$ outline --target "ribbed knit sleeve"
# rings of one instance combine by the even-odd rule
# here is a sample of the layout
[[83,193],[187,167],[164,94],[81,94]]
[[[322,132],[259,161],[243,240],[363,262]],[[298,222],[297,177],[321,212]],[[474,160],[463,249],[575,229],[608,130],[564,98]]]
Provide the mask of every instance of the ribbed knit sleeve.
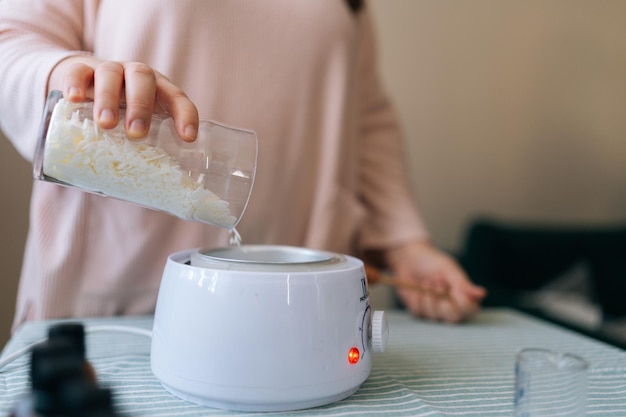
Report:
[[84,9],[82,0],[70,0],[66,1],[42,0],[34,2],[25,2],[18,0],[1,0],[0,5],[0,80],[0,127],[21,155],[28,160],[32,160],[37,134],[45,100],[49,73],[60,60],[82,49]]
[[362,34],[358,60],[359,70],[359,78],[358,90],[361,116],[359,130],[359,168],[360,188],[359,193],[367,210],[368,214],[360,234],[360,246],[364,248],[378,248],[392,246],[427,237],[427,231],[416,206],[409,182],[405,151],[401,129],[392,104],[385,93],[379,79],[373,23],[370,15],[364,13],[362,17]]

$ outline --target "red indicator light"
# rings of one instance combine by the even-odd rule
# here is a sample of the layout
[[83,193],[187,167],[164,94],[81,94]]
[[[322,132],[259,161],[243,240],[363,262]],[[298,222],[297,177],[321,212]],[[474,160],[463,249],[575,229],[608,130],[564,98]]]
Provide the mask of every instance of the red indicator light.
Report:
[[348,362],[351,364],[355,364],[359,361],[360,357],[360,353],[358,349],[359,348],[353,347],[349,350],[348,355]]

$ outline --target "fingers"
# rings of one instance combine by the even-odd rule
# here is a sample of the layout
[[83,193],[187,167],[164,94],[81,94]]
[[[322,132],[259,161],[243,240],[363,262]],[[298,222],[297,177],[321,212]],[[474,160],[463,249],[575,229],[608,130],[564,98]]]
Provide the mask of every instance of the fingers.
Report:
[[461,322],[469,318],[478,311],[478,305],[471,307],[468,305],[460,304],[454,299],[450,297],[443,297],[428,293],[403,290],[404,294],[399,294],[407,309],[417,316],[423,318],[451,323],[456,323]]
[[62,89],[63,96],[67,99],[73,102],[77,102],[84,101],[87,97],[88,91],[90,91],[94,76],[94,71],[92,67],[82,62],[77,62],[68,66],[64,74]]
[[484,289],[475,286],[462,275],[456,275],[452,272],[448,271],[446,278],[432,279],[425,278],[420,279],[420,286],[422,290],[401,289],[397,292],[407,309],[419,317],[452,323],[456,323],[468,320],[478,312],[485,293]]
[[128,136],[132,138],[140,138],[146,135],[149,129],[151,117],[153,112],[156,95],[156,74],[149,66],[139,63],[130,63],[124,65],[126,109],[126,117],[125,126]]
[[483,300],[487,295],[487,291],[486,288],[479,286],[475,285],[471,285],[467,290],[468,295],[479,302]]
[[104,62],[90,56],[69,57],[62,61],[54,68],[49,81],[49,90],[60,89],[64,97],[73,102],[83,101],[87,98],[94,98],[94,119],[101,128],[110,129],[118,125],[120,104],[125,101],[126,112],[125,128],[130,138],[142,138],[148,133],[151,118],[155,108],[160,106],[172,115],[179,136],[186,141],[193,141],[197,137],[199,118],[197,109],[183,91],[172,83],[164,76],[145,64],[134,62],[123,63],[110,61]]
[[48,91],[56,90],[60,90],[65,98],[75,102],[83,101],[87,98],[93,97],[93,93],[92,88],[94,76],[94,68],[101,62],[92,56],[85,56],[81,55],[68,57],[59,62],[51,71],[48,81]]
[[472,298],[468,297],[466,293],[458,294],[453,292],[450,296],[450,302],[453,307],[452,311],[450,315],[451,320],[447,320],[453,322],[458,322],[467,320],[474,316],[479,311],[480,307],[480,302]]
[[94,106],[93,111],[95,120],[99,126],[105,129],[112,129],[117,125],[119,118],[119,111],[121,94],[125,79],[125,71],[124,67],[121,63],[113,62],[105,62],[95,67],[94,80]]
[[450,288],[447,298],[441,302],[445,305],[446,314],[444,318],[445,321],[455,323],[467,320],[474,316],[480,309],[482,298],[478,298],[472,295],[471,290],[470,292],[471,284],[467,286],[466,280],[461,278],[457,281],[450,284]]
[[188,141],[192,141],[196,139],[198,130],[199,118],[197,109],[183,91],[170,82],[167,78],[159,74],[157,77],[157,100],[165,110],[169,112],[174,117],[177,132],[182,139]]

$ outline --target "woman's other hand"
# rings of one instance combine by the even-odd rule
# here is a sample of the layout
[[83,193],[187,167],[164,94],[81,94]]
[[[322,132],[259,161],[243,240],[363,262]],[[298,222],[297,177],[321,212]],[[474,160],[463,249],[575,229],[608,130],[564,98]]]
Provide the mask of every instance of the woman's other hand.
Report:
[[426,318],[454,323],[469,319],[479,311],[481,303],[486,294],[486,290],[473,284],[462,269],[452,257],[426,242],[415,242],[410,244],[389,250],[385,254],[386,261],[397,280],[410,284],[416,284],[426,289],[426,291],[420,291],[398,288],[398,295],[408,310],[417,316]]

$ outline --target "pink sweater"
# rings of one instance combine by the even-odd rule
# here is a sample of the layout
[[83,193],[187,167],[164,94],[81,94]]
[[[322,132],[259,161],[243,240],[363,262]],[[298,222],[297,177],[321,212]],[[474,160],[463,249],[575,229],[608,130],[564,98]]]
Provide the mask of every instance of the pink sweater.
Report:
[[[365,248],[383,248],[426,237],[425,230],[409,191],[400,132],[393,108],[381,88],[377,74],[373,28],[367,8],[354,15],[343,0],[294,1],[290,0],[249,1],[238,0],[1,0],[0,9],[0,126],[23,157],[31,161],[50,73],[56,62],[69,55],[86,52],[110,60],[146,62],[167,76],[195,101],[201,117],[255,130],[260,138],[257,177],[248,208],[238,228],[244,243],[286,244],[357,254]],[[33,190],[29,229],[14,324],[40,318],[152,313],[154,307],[166,256],[178,250],[228,244],[228,231],[190,222],[123,202],[37,181]]]

